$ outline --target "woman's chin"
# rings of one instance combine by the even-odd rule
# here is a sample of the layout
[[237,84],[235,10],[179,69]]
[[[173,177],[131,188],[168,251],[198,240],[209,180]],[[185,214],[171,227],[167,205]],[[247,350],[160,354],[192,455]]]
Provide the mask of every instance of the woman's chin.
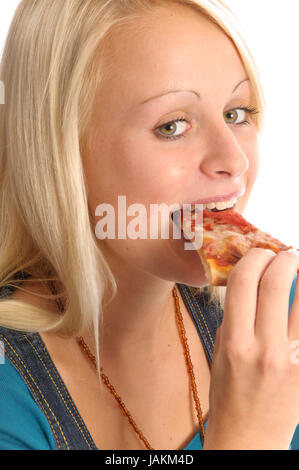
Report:
[[182,240],[176,240],[177,244],[176,251],[180,258],[180,262],[178,266],[179,276],[181,280],[180,283],[200,288],[201,287],[209,286],[209,282],[205,274],[204,266],[202,264],[198,253],[195,249],[191,250],[190,249],[184,250],[184,247],[181,245],[185,242]]

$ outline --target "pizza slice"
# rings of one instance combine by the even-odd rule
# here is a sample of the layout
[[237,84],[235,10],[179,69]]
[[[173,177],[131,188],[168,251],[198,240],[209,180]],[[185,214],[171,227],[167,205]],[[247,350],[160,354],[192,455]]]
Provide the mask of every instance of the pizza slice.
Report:
[[[226,286],[229,274],[238,261],[253,247],[269,249],[276,253],[294,248],[284,244],[267,233],[261,231],[253,225],[245,220],[243,216],[233,210],[214,211],[205,209],[203,211],[203,222],[200,228],[202,231],[202,244],[201,248],[197,250],[205,270],[210,285],[219,286]],[[192,243],[195,239],[194,233],[197,228],[194,213],[191,213],[191,224],[189,218],[189,226],[186,230],[186,221],[183,216],[183,211],[181,220],[183,231]]]

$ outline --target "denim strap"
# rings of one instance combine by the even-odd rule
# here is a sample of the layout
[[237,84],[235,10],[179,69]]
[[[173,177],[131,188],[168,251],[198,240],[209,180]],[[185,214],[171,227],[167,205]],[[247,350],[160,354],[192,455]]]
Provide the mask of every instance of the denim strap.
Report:
[[97,449],[88,430],[85,425],[74,403],[46,349],[41,337],[38,333],[25,333],[0,327],[0,340],[4,341],[5,354],[20,374],[27,385],[36,402],[44,413],[50,425],[56,444],[57,450],[66,450],[75,449],[86,450]]
[[[38,333],[27,333],[2,327],[0,327],[0,340],[4,342],[5,354],[7,357],[23,378],[34,399],[45,415],[51,428],[56,444],[57,450],[68,450],[72,449],[83,450],[96,450],[97,448],[57,369],[52,360],[41,337]],[[5,286],[0,291],[0,298],[3,297],[9,298],[15,289],[13,287]],[[14,279],[27,279],[27,273],[19,272],[15,274]]]
[[205,292],[197,293],[195,288],[181,284],[177,284],[183,299],[194,321],[198,331],[199,336],[201,340],[210,363],[211,365],[213,353],[217,329],[221,324],[223,316],[223,310],[216,303],[209,300],[209,294]]

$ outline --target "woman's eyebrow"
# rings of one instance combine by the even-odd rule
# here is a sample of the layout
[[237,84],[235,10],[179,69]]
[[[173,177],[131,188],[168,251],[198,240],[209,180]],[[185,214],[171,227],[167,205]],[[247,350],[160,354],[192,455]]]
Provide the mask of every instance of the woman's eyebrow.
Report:
[[[150,101],[170,94],[182,92],[188,92],[193,93],[196,97],[200,99],[200,93],[196,92],[198,91],[190,90],[184,90],[178,89],[180,90],[173,90],[165,91],[159,94],[152,97],[148,98],[140,103],[138,104],[142,105]],[[246,78],[244,79],[236,85],[237,86],[233,89],[232,94],[238,89],[240,85],[247,81],[249,81],[249,78]]]
[[245,80],[244,78],[241,82],[240,81],[234,89],[232,93],[233,93],[238,89],[240,85],[248,81],[250,81],[250,80],[249,78],[245,78]]
[[154,99],[160,98],[160,97],[168,95],[173,93],[190,92],[194,94],[199,98],[200,98],[200,94],[197,92],[193,90],[181,89],[177,90],[173,90],[165,91],[159,94],[152,97],[148,98],[140,103],[140,105],[144,104]]

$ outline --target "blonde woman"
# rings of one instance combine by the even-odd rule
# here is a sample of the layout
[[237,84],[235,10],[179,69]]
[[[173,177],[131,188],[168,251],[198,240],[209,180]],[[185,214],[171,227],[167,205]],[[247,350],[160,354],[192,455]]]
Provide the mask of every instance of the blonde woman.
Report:
[[104,203],[120,218],[124,217],[123,201],[130,209],[128,227],[138,203],[146,210],[142,220],[150,221],[150,204],[183,204],[236,200],[235,210],[242,213],[249,199],[258,171],[258,143],[264,109],[263,93],[253,59],[238,32],[234,16],[222,2],[203,0],[23,0],[17,9],[7,37],[1,68],[1,79],[5,86],[5,106],[1,107],[0,146],[0,278],[1,282],[0,335],[5,353],[0,368],[0,449],[278,449],[299,448],[296,426],[299,421],[299,367],[290,360],[290,346],[299,336],[299,296],[292,282],[299,268],[299,259],[293,252],[275,254],[256,248],[243,257],[231,273],[227,288],[210,288],[196,251],[185,249],[185,239],[171,237],[161,237],[162,217],[158,237],[99,236]]

